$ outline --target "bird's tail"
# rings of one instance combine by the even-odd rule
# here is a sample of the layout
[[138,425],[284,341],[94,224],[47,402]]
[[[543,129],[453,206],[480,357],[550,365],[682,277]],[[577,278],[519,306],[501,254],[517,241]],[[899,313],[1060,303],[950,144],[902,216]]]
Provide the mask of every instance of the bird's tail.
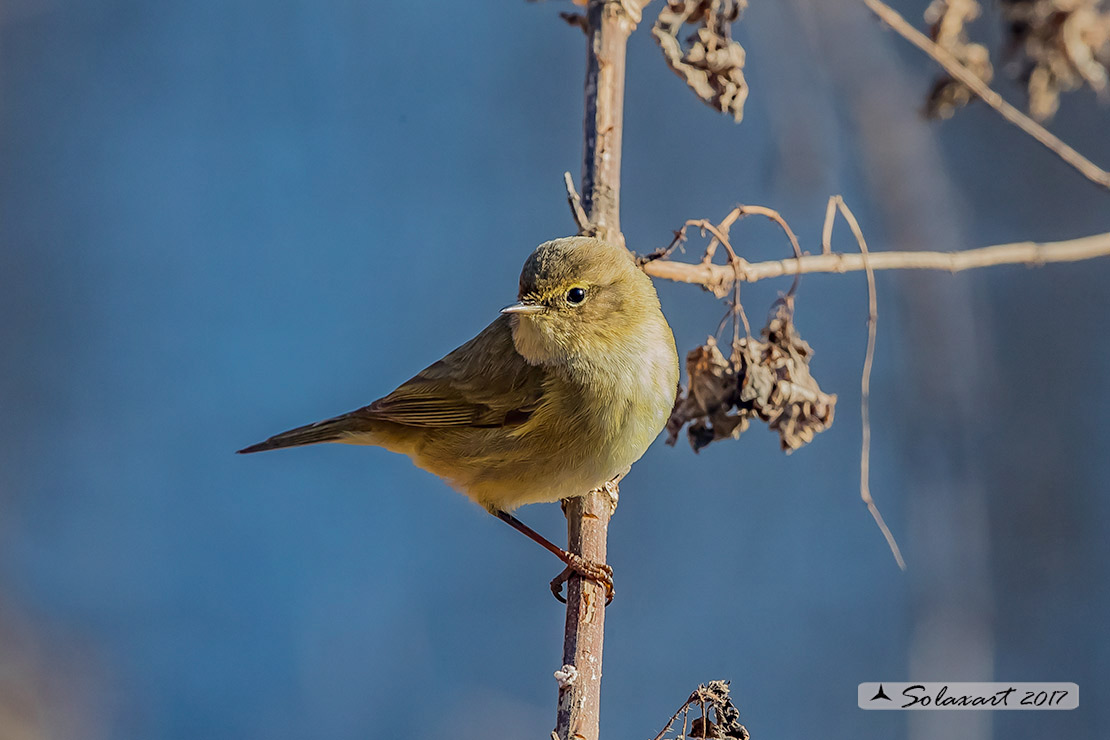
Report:
[[354,433],[367,431],[367,421],[352,414],[347,414],[296,428],[275,435],[264,441],[239,450],[238,454],[245,454],[283,448],[329,442],[341,441]]

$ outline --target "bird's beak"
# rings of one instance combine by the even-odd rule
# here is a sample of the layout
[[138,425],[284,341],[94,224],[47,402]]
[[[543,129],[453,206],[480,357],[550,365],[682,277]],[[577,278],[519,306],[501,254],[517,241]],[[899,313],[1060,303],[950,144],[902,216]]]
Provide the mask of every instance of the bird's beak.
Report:
[[544,312],[547,309],[542,305],[533,303],[519,302],[501,309],[501,314],[536,314]]

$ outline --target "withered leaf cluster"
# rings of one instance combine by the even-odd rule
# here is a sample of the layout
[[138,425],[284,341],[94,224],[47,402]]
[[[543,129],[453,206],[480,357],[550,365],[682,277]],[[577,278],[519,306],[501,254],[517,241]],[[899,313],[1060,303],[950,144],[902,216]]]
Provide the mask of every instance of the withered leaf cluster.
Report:
[[705,344],[691,351],[687,357],[688,386],[680,394],[667,425],[669,444],[674,445],[683,426],[695,452],[717,440],[739,437],[749,426],[753,418],[767,422],[770,429],[778,432],[783,450],[790,452],[811,441],[816,434],[828,428],[833,422],[836,395],[823,393],[808,369],[813,350],[796,332],[788,302],[779,301],[759,339],[745,337],[734,341],[731,358],[726,359],[711,336]]
[[[687,738],[700,738],[720,740],[750,740],[750,735],[746,728],[739,722],[740,712],[731,700],[729,682],[718,680],[698,687],[690,696],[685,706],[705,709],[705,714],[692,720]],[[674,740],[687,740],[681,737]]]
[[[748,86],[744,76],[745,52],[742,46],[731,38],[731,24],[736,21],[747,4],[747,0],[671,0],[661,10],[652,30],[653,35],[660,47],[668,64],[675,73],[682,77],[699,98],[718,111],[729,114],[738,122],[742,120],[744,104],[748,94]],[[696,31],[686,39],[685,49],[678,36],[685,24],[692,24]]]
[[1021,76],[1027,87],[1030,114],[1039,120],[1049,119],[1058,110],[1060,93],[1077,89],[1086,84],[1099,93],[1107,93],[1110,71],[1110,5],[1103,0],[1004,0],[999,4],[1002,14],[1009,27],[1011,53],[1017,58]]
[[[983,44],[973,43],[969,40],[966,26],[978,17],[981,11],[979,4],[976,0],[934,0],[925,11],[925,19],[929,26],[929,35],[939,45],[951,53],[972,72],[986,83],[990,84],[994,72],[987,49]],[[925,111],[929,117],[946,119],[951,117],[957,108],[964,106],[975,96],[967,86],[951,77],[945,75],[936,80],[926,100]]]
[[[1007,29],[1006,60],[1026,86],[1030,116],[1042,121],[1052,117],[1059,107],[1060,94],[1087,86],[1099,93],[1110,92],[1110,4],[1105,0],[1001,0],[996,6]],[[966,26],[981,14],[978,0],[933,0],[925,14],[931,37],[986,82],[991,82],[993,70],[986,47],[969,40]],[[926,102],[926,113],[932,117],[947,118],[958,108],[970,102],[973,96],[963,84],[943,75],[934,85]]]

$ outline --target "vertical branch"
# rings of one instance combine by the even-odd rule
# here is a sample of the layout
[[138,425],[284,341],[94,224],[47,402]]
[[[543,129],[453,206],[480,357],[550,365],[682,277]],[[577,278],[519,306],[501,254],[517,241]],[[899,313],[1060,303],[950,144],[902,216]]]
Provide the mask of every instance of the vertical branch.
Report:
[[619,219],[619,199],[624,89],[627,40],[635,25],[624,4],[615,0],[590,0],[587,10],[587,58],[585,92],[585,121],[584,134],[585,146],[582,182],[583,205],[600,238],[623,245]]
[[[619,196],[626,42],[636,23],[628,13],[629,0],[590,0],[586,13],[587,35],[587,57],[585,91],[584,159],[582,183],[583,208],[597,237],[624,246],[619,220]],[[598,740],[606,594],[602,585],[574,576],[568,585],[563,663],[577,668],[573,681],[560,681],[556,733],[557,740]],[[614,491],[600,490],[567,501],[568,550],[594,562],[605,563],[608,525],[614,506]],[[646,2],[632,0],[635,11]]]
[[[596,740],[598,736],[606,596],[604,586],[574,575],[567,584],[567,607],[563,659],[564,665],[574,666],[573,680],[560,682],[558,701],[556,733],[559,740]],[[593,491],[585,496],[569,499],[566,511],[568,523],[568,550],[595,562],[605,563],[608,525],[612,510],[611,498],[603,491]]]

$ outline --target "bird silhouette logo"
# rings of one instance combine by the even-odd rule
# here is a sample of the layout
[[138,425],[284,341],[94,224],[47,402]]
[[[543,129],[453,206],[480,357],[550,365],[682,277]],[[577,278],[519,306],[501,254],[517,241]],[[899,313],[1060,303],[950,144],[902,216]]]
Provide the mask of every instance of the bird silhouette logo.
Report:
[[871,699],[872,702],[878,699],[883,699],[889,701],[893,701],[885,692],[882,684],[880,684],[878,691]]

